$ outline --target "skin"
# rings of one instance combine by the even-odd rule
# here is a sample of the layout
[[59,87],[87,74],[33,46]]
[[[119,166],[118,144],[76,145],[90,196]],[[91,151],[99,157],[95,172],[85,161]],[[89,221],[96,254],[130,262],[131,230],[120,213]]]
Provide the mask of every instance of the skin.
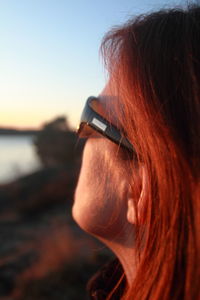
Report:
[[[133,175],[130,166],[130,161],[125,161],[123,151],[116,145],[96,132],[92,131],[86,143],[84,150],[81,170],[75,194],[74,203],[72,213],[75,220],[82,229],[98,238],[103,242],[114,252],[121,262],[123,266],[129,285],[134,278],[137,267],[137,263],[135,257],[134,237],[135,225],[135,214],[134,203],[139,203],[140,195],[145,194],[141,189],[141,173],[136,167]],[[105,117],[109,114],[110,119],[113,124],[116,124],[116,120],[109,112],[112,108],[112,103],[117,95],[115,95],[114,90],[109,83],[99,96],[99,102],[101,113]],[[138,188],[133,192],[130,180],[134,176],[135,181]]]

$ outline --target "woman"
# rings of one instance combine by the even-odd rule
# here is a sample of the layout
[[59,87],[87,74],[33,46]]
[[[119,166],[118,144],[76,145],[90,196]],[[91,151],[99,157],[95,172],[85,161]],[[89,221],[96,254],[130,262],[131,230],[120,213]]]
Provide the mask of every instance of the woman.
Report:
[[[73,210],[74,219],[86,231],[103,241],[116,255],[122,267],[116,276],[115,288],[111,285],[107,295],[93,291],[91,299],[126,299],[143,300],[200,299],[200,206],[199,202],[200,188],[200,54],[200,7],[194,6],[184,10],[177,9],[157,12],[131,20],[123,26],[114,29],[104,38],[102,49],[109,75],[108,83],[98,98],[90,97],[83,112],[78,135],[89,137],[84,150],[82,167],[75,195]],[[110,273],[104,270],[105,278],[111,277],[114,282],[114,268]]]

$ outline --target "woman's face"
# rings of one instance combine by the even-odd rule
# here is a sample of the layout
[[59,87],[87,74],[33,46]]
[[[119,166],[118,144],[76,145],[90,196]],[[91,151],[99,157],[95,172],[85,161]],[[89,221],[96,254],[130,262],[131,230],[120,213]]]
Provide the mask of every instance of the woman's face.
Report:
[[[82,165],[80,174],[75,194],[75,198],[73,208],[73,216],[77,223],[86,231],[96,236],[108,239],[119,238],[123,236],[123,232],[128,224],[126,216],[127,212],[127,200],[129,192],[129,181],[130,175],[127,166],[127,162],[124,158],[123,150],[103,136],[94,131],[88,139],[84,149]],[[105,117],[108,116],[109,110],[112,108],[113,94],[110,94],[110,87],[108,85],[99,96],[99,100],[101,112]],[[113,119],[110,121],[115,124],[115,120]]]

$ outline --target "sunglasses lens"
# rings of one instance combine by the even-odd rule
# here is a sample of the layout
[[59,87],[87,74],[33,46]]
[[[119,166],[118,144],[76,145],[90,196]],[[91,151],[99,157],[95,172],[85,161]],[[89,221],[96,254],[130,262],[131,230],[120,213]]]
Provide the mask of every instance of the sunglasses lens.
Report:
[[82,138],[88,138],[92,131],[93,131],[92,128],[85,123],[81,123],[79,128],[77,132],[79,137]]
[[99,104],[97,99],[93,97],[91,97],[90,101],[86,103],[86,105],[81,116],[81,121],[79,127],[77,131],[78,136],[82,138],[86,138],[90,136],[94,129],[93,129],[86,123],[91,123],[94,118],[93,115],[92,111],[95,111],[97,114],[99,109]]
[[99,109],[100,111],[100,106],[98,100],[95,98],[94,98],[90,101],[89,105],[95,112],[99,113],[100,112]]

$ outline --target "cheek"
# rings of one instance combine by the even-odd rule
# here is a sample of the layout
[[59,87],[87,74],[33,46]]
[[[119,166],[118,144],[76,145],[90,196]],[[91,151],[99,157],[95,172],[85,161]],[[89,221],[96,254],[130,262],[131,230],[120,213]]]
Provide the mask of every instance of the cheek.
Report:
[[[97,142],[93,143],[88,140],[84,151],[83,162],[75,195],[75,199],[72,213],[74,218],[81,228],[94,235],[107,238],[116,235],[118,235],[124,224],[127,209],[126,205],[127,181],[121,168],[114,163],[111,158],[111,154],[108,148],[104,149],[102,143],[99,146]],[[105,150],[100,152],[99,149]]]

